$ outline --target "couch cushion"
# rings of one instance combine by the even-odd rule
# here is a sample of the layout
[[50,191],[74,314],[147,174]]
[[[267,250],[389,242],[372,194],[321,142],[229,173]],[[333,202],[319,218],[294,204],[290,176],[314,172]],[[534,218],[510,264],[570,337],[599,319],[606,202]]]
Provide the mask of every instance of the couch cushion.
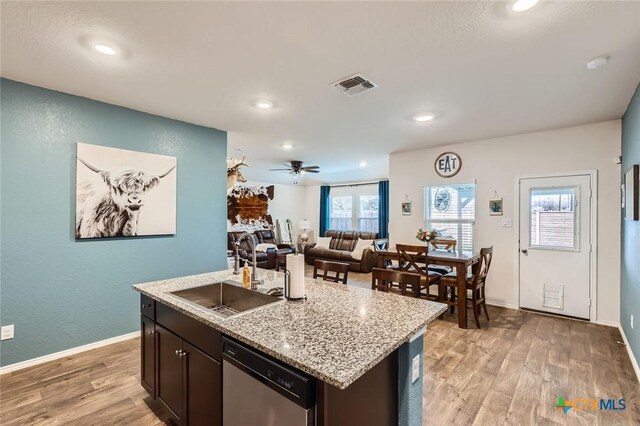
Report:
[[256,235],[260,243],[270,243],[275,244],[275,240],[276,241],[274,232],[272,230],[266,229],[268,230],[257,230],[254,232]]
[[306,250],[306,254],[313,257],[322,257],[323,253],[327,250],[322,248],[317,247],[313,246],[315,247],[307,248]]
[[355,259],[352,256],[352,252],[350,251],[340,251],[340,256],[339,260],[343,262],[350,262],[357,263],[360,261]]
[[369,240],[376,239],[377,237],[377,233],[373,232],[359,232],[358,235],[359,238],[365,240]]

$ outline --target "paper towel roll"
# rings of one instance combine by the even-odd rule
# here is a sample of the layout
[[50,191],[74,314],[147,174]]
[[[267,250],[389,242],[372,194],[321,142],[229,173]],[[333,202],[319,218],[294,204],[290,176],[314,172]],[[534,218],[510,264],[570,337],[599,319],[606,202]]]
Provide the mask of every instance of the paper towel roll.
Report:
[[286,267],[290,274],[290,289],[289,298],[294,299],[304,298],[305,294],[305,276],[304,278],[305,268],[304,255],[300,254],[288,254],[286,257]]

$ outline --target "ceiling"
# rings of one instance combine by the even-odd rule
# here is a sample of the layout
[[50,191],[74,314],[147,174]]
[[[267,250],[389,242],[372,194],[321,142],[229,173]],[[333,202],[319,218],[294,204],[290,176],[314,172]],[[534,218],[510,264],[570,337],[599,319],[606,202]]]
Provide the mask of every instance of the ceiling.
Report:
[[[388,176],[388,153],[620,118],[640,78],[640,2],[542,2],[528,12],[516,15],[502,2],[277,2],[1,2],[1,72],[4,77],[164,116],[228,131],[230,155],[247,157],[246,176],[253,180],[292,183],[287,173],[266,171],[292,159],[321,167],[322,173],[302,178],[303,184],[370,180]],[[360,72],[380,87],[350,98],[330,86],[331,82]],[[103,56],[90,48],[95,41],[114,44],[123,51],[113,57]],[[603,54],[612,56],[608,66],[591,72],[585,68],[586,61]],[[435,113],[437,118],[427,123],[415,123],[411,116],[424,111]],[[275,103],[273,110],[258,110],[253,104],[264,97]],[[285,141],[295,145],[290,152],[280,148]],[[358,167],[363,159],[369,166]]]

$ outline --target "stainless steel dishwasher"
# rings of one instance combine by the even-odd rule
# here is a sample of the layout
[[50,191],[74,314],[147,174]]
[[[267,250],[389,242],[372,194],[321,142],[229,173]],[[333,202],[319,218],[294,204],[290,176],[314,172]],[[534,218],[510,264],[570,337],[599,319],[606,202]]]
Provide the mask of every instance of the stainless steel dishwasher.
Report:
[[301,372],[264,355],[246,346],[223,337],[223,426],[313,426],[315,422],[315,379]]

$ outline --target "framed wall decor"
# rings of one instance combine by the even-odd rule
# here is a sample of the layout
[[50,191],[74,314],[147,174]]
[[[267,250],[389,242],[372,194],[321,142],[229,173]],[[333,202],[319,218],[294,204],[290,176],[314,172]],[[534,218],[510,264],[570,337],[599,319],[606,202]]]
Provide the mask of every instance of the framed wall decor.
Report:
[[404,200],[401,204],[402,215],[406,216],[410,216],[412,213],[412,202],[409,200],[408,195],[405,195],[405,199]]
[[637,221],[640,220],[639,196],[640,176],[640,166],[636,164],[631,167],[625,174],[624,189],[625,187],[625,200],[624,204],[625,208],[625,220]]
[[493,216],[502,216],[503,214],[503,198],[493,197],[495,198],[490,199],[489,202],[489,207],[490,215]]
[[143,236],[158,235],[172,235],[176,233],[177,168],[176,157],[148,153],[82,143],[78,143],[76,161],[76,218],[75,239]]
[[439,155],[436,159],[434,165],[435,170],[438,175],[444,178],[449,178],[455,176],[460,170],[462,166],[462,162],[461,157],[457,154],[453,152],[446,152]]

